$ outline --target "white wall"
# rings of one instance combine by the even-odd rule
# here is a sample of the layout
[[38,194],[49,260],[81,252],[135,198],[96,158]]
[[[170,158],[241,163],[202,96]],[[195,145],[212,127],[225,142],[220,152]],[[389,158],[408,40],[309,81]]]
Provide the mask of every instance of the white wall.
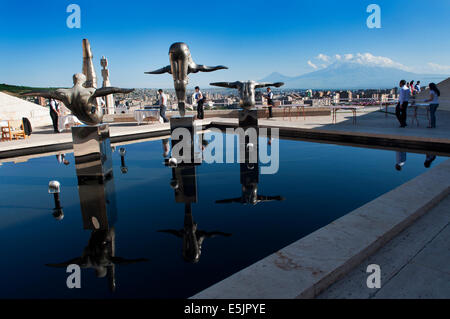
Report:
[[7,94],[0,92],[0,120],[20,120],[24,117],[29,119],[33,128],[42,126],[46,126],[51,125],[52,122],[49,113],[49,109],[41,106]]

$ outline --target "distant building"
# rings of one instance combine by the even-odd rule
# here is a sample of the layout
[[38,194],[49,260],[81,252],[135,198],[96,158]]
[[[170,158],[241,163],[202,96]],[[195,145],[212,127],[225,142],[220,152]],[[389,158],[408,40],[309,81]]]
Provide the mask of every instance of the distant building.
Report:
[[353,95],[351,91],[341,91],[339,92],[340,98],[340,100],[343,102],[351,102],[352,100]]

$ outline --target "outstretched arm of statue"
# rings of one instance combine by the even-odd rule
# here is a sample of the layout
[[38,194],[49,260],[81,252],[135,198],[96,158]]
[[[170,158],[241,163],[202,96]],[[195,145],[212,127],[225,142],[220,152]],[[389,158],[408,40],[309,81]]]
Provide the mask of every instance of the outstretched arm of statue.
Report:
[[172,74],[171,67],[170,65],[169,65],[165,67],[154,71],[146,72],[144,73],[147,74],[162,74],[167,73]]
[[114,87],[107,87],[103,88],[97,89],[92,97],[93,98],[101,97],[113,94],[119,93],[126,94],[130,93],[134,91],[134,89],[125,89]]
[[267,196],[259,195],[258,197],[258,201],[262,202],[279,201],[284,201],[285,199],[284,197],[280,196]]
[[242,202],[242,198],[240,197],[236,198],[220,200],[218,200],[217,199],[216,204],[225,204],[236,203],[240,203]]
[[257,83],[255,87],[256,88],[271,87],[271,86],[276,87],[280,87],[284,85],[284,83],[282,82],[277,82],[275,83]]
[[30,96],[41,97],[49,99],[53,99],[58,100],[64,102],[64,101],[67,96],[65,92],[67,90],[59,89],[58,90],[46,91],[35,91],[27,92],[20,94],[23,96]]
[[199,231],[198,233],[199,237],[213,238],[214,237],[220,236],[227,237],[231,237],[232,235],[233,234],[217,231],[209,232],[203,231]]
[[111,261],[115,264],[120,265],[132,264],[141,262],[145,262],[149,261],[149,260],[145,258],[133,259],[127,259],[120,257],[111,257]]
[[210,85],[215,86],[229,88],[238,89],[239,87],[239,83],[237,82],[216,82],[214,83],[210,83]]
[[194,67],[189,67],[189,73],[207,72],[211,72],[223,69],[228,69],[228,67],[220,65],[221,66],[209,66],[201,65],[197,65]]

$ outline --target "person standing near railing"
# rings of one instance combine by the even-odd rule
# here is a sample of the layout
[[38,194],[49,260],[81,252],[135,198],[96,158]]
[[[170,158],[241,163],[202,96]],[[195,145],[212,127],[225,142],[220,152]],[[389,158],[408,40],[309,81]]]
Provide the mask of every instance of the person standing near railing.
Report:
[[419,81],[418,80],[415,86],[415,90],[417,94],[421,92],[421,84],[420,86],[421,82]]
[[167,97],[164,93],[162,89],[160,89],[158,90],[159,96],[160,115],[160,117],[163,119],[164,123],[168,123],[169,121],[166,116],[167,104]]
[[204,119],[204,103],[205,99],[199,87],[197,87],[199,86],[195,87],[195,98],[197,105],[197,119]]
[[50,108],[50,116],[52,120],[54,131],[54,133],[60,133],[58,129],[58,118],[60,113],[59,110],[59,104],[56,100],[52,99],[51,98],[49,102]]
[[396,108],[396,114],[397,118],[400,123],[400,127],[403,128],[407,126],[406,122],[407,118],[407,109],[409,102],[409,101],[411,94],[410,88],[407,87],[406,82],[405,80],[401,80],[400,83],[399,97],[399,101]]
[[273,109],[274,103],[273,99],[274,97],[274,93],[272,92],[270,87],[267,88],[267,93],[266,97],[269,111],[269,118],[273,118]]
[[440,90],[438,89],[436,84],[431,82],[429,86],[430,90],[430,97],[427,101],[426,99],[425,102],[430,102],[430,107],[429,105],[430,111],[430,126],[427,127],[430,128],[436,128],[436,111],[439,105]]
[[411,96],[414,96],[417,92],[416,93],[415,83],[414,85],[415,81],[413,79],[409,84],[409,85],[411,92]]

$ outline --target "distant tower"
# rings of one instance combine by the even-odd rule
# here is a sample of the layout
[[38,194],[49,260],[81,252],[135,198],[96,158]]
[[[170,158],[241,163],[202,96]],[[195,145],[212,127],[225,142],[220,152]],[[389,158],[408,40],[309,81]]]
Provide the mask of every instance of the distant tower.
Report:
[[[109,78],[109,75],[108,62],[107,58],[103,56],[101,60],[102,71],[103,83],[103,87],[110,87],[111,85]],[[115,108],[114,97],[112,94],[105,97],[106,109],[106,114],[114,114],[115,112]]]
[[83,39],[82,45],[83,47],[83,68],[82,72],[86,77],[86,82],[84,86],[87,88],[97,88],[97,78],[93,62],[93,55],[92,53],[90,44],[88,39]]

